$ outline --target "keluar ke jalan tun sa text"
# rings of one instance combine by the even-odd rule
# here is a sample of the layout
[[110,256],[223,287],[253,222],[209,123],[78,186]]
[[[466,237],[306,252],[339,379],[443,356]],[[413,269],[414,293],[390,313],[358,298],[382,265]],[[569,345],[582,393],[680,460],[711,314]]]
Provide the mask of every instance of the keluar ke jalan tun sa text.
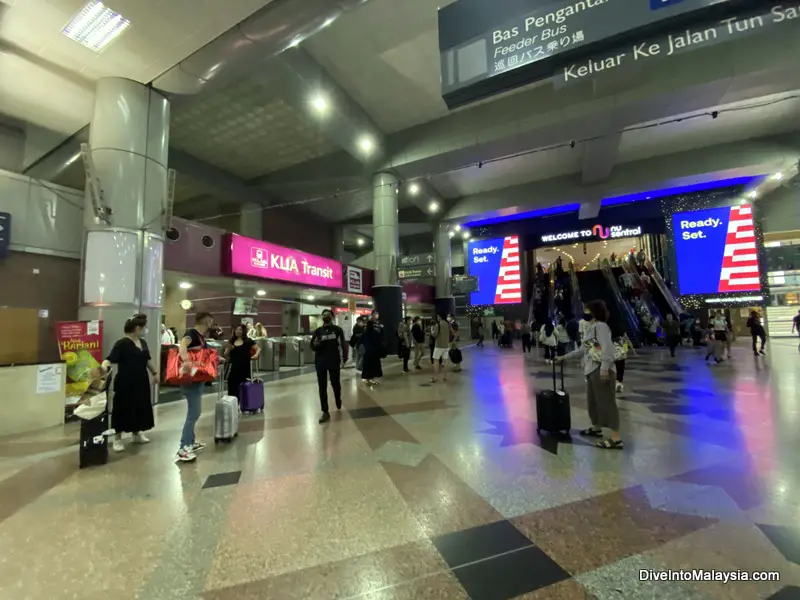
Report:
[[[718,26],[695,30],[687,29],[679,34],[669,34],[665,43],[659,42],[643,42],[633,45],[630,55],[635,62],[657,56],[671,56],[678,51],[694,46],[699,46],[716,40],[723,35],[734,35],[763,27],[770,20],[774,24],[800,17],[800,7],[786,7],[778,5],[771,8],[769,15],[744,18],[732,17],[721,21]],[[600,59],[588,59],[584,63],[569,65],[563,71],[564,81],[576,80],[598,72],[613,69],[623,65],[630,53],[620,52],[615,55]]]

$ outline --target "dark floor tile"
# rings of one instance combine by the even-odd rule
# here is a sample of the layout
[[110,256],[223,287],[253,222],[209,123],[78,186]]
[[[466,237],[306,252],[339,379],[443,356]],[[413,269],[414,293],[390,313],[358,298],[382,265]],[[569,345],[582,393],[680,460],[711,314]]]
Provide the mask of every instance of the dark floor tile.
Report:
[[764,534],[781,554],[789,561],[794,563],[800,565],[800,529],[773,525],[758,524],[758,526]]
[[532,546],[526,548],[460,567],[452,571],[472,600],[508,600],[553,585],[570,578],[570,575],[539,548]]
[[779,591],[768,598],[767,600],[800,600],[800,587],[794,586],[788,586],[783,588]]
[[208,477],[203,485],[203,489],[207,489],[216,487],[220,487],[239,484],[238,483],[241,476],[241,471],[232,471],[234,472],[229,472],[213,474]]
[[360,419],[366,419],[389,416],[385,409],[379,406],[371,406],[373,407],[354,408],[348,410],[348,413],[351,418],[355,420]]
[[675,405],[667,405],[653,406],[649,407],[650,411],[657,414],[684,415],[694,415],[699,413],[702,411],[697,407],[673,404]]
[[473,562],[493,557],[500,554],[519,549],[532,545],[530,540],[508,521],[500,521],[436,537],[432,540],[437,549],[450,567],[455,568]]

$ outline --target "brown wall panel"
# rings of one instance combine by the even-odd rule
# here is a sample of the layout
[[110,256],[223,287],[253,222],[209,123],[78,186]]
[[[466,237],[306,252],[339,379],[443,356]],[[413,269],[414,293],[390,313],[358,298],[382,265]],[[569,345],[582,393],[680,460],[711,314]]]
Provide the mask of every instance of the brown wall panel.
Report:
[[292,208],[267,209],[262,212],[263,224],[263,239],[268,242],[299,250],[323,257],[333,258],[334,238],[332,225],[319,220],[307,212]]
[[59,353],[55,337],[55,322],[76,320],[78,316],[80,273],[80,260],[45,255],[16,252],[11,252],[7,258],[0,261],[0,307],[47,310],[47,318],[39,318],[38,331],[31,331],[29,335],[38,336],[39,355],[38,362],[59,361]]

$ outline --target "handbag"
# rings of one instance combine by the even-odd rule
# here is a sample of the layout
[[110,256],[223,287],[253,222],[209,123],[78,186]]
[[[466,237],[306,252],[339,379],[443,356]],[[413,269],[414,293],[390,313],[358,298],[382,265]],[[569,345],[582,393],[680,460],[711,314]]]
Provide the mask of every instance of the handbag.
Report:
[[182,372],[182,362],[178,348],[170,348],[168,351],[165,382],[169,385],[186,385],[194,383],[201,383],[212,382],[216,380],[218,373],[219,359],[218,352],[212,348],[205,348],[189,349],[187,353],[191,369],[187,372]]

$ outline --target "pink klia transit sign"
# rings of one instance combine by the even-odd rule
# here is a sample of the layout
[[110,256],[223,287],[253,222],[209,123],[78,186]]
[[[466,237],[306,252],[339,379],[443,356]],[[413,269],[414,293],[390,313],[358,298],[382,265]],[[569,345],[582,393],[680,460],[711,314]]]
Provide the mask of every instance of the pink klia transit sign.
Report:
[[226,239],[229,250],[229,257],[225,260],[228,274],[280,281],[318,287],[341,289],[343,284],[343,269],[340,263],[332,260],[262,241],[244,237],[236,234],[228,234]]

